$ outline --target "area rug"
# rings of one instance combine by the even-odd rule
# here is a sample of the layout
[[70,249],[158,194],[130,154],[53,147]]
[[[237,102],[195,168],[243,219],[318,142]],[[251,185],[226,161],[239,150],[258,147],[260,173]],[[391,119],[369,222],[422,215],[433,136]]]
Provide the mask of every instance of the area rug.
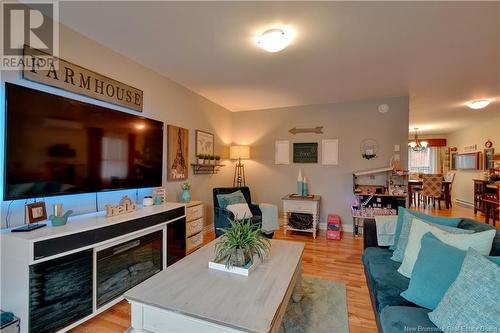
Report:
[[278,333],[349,333],[348,323],[347,302],[346,289],[345,284],[335,281],[304,277],[302,282],[303,292],[302,300],[298,303],[294,303],[291,298]]

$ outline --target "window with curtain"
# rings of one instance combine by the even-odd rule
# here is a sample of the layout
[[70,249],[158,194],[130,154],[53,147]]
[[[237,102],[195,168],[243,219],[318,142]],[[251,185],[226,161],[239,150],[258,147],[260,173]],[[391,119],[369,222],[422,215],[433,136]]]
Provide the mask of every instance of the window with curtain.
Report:
[[408,152],[408,164],[409,172],[413,173],[436,174],[442,173],[441,158],[441,147],[429,147],[419,151],[415,151],[409,147]]

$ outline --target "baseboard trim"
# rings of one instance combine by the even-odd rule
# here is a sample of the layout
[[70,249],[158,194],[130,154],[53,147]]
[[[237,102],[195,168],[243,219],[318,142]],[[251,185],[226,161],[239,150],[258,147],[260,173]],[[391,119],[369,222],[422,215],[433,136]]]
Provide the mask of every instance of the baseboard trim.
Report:
[[458,198],[454,200],[455,203],[461,206],[468,208],[474,208],[474,204],[472,202]]

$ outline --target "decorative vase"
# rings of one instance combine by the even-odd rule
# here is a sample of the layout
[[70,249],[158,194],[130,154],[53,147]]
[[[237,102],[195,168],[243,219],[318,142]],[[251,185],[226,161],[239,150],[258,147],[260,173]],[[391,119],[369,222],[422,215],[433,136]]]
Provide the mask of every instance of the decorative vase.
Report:
[[307,182],[306,177],[303,177],[302,188],[302,196],[308,196],[308,186]]
[[56,227],[58,226],[62,226],[66,224],[68,218],[73,212],[72,210],[68,210],[64,215],[60,216],[51,215],[50,214],[49,219],[51,222],[52,226]]
[[153,196],[145,196],[143,199],[143,206],[150,206],[154,205],[154,201],[152,197]]
[[303,196],[304,188],[304,177],[303,177],[301,169],[299,169],[299,172],[297,182],[297,193],[299,196]]
[[190,192],[188,189],[184,189],[181,196],[181,201],[185,203],[190,202],[191,199]]

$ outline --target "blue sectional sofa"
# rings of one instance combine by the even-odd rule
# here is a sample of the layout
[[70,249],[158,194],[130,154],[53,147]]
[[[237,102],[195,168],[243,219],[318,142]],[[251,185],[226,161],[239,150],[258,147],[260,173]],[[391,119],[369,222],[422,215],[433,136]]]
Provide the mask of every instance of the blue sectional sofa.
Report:
[[[364,227],[364,252],[362,260],[373,307],[379,332],[388,333],[396,333],[407,332],[414,327],[416,332],[421,331],[429,331],[427,332],[440,331],[436,327],[429,319],[427,314],[430,310],[420,307],[408,301],[399,295],[400,293],[408,288],[410,280],[396,271],[401,264],[390,259],[392,252],[386,247],[379,247],[377,243],[376,225],[373,220],[366,220]],[[458,225],[459,228],[477,231],[483,231],[493,229],[492,226],[470,219],[464,219]],[[490,255],[495,256],[500,256],[500,230],[497,230]]]

